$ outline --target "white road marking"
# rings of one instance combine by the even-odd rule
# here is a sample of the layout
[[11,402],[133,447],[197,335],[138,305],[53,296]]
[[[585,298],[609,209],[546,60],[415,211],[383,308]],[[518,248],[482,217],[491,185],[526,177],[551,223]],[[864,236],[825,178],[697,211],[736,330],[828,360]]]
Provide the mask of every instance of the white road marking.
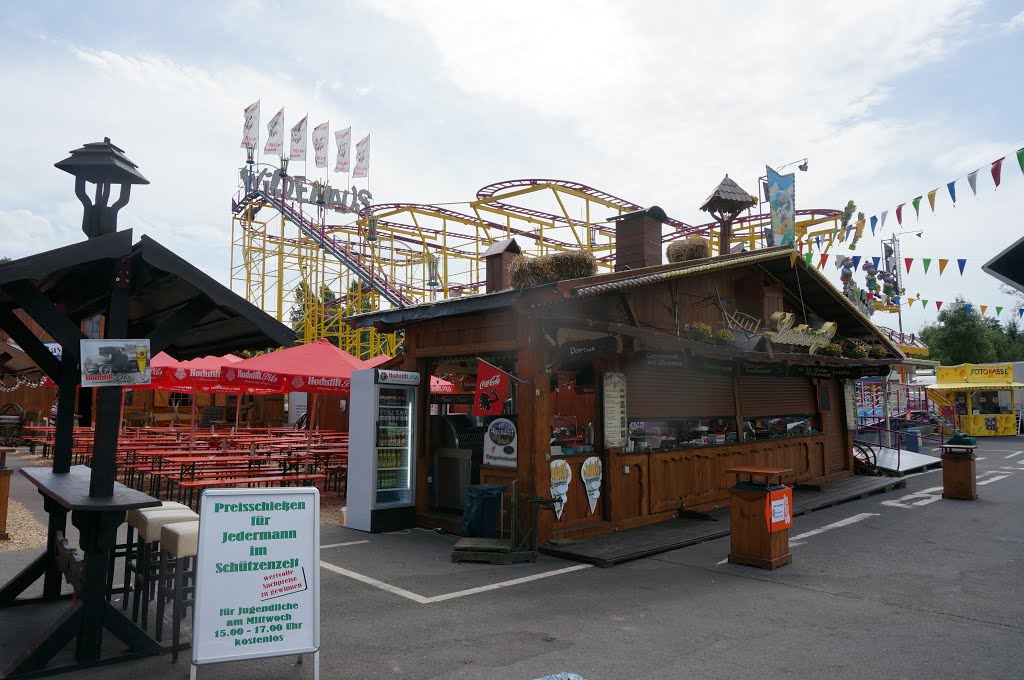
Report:
[[516,585],[532,581],[590,568],[593,565],[585,564],[581,564],[532,575],[488,585],[436,596],[428,598],[431,602],[439,602]]
[[381,589],[394,594],[404,597],[420,604],[428,604],[430,599],[409,591],[340,567],[327,562],[321,561],[320,564],[321,568],[326,569],[333,572]]
[[1022,454],[1024,451],[1017,451],[1009,455],[1005,456],[1006,459],[1010,459]]
[[864,520],[870,517],[879,516],[879,513],[861,513],[801,534],[791,537],[790,542],[790,547],[804,544],[800,540],[829,531],[833,529],[844,527]]
[[976,457],[975,460],[978,461],[985,460],[988,458],[986,457]]
[[892,507],[898,507],[910,509],[936,502],[941,499],[942,486],[922,490],[893,500],[882,501],[881,504]]
[[593,565],[588,564],[576,565],[510,580],[478,587],[431,597],[426,597],[402,588],[395,586],[321,560],[320,567],[325,569],[411,600],[420,604],[429,604],[486,592],[589,568]]
[[941,450],[940,449],[940,447],[933,447],[929,449],[933,452]]
[[1008,474],[1005,474],[1003,475],[998,475],[993,477],[989,477],[989,478],[982,481],[976,481],[976,485],[984,485],[1007,478],[1012,475]]
[[358,540],[354,541],[332,544],[322,545],[320,546],[321,550],[323,549],[341,547],[369,543],[369,540]]

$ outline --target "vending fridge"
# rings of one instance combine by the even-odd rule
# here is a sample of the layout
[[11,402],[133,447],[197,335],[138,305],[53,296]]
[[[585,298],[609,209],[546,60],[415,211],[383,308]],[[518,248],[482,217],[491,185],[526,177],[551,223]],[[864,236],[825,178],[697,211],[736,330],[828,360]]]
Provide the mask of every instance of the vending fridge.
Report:
[[414,462],[417,394],[421,376],[413,372],[374,368],[353,372],[351,377],[349,454],[345,526],[363,531],[380,532],[411,528],[415,522],[415,477]]

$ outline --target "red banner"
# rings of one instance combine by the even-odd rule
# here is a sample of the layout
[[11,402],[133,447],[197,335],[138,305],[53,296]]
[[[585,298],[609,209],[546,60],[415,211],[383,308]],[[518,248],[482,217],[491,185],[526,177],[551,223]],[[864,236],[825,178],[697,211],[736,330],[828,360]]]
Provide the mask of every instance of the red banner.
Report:
[[510,378],[507,373],[483,361],[478,361],[476,380],[477,384],[474,396],[472,415],[477,416],[498,416],[503,414],[503,406],[510,393],[509,388]]

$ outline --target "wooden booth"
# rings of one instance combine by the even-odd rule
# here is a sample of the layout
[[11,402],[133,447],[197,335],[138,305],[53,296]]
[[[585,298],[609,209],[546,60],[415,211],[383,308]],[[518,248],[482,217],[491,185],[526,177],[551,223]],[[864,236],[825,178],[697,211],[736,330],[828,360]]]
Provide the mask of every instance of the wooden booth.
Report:
[[[621,239],[617,260],[634,256],[629,270],[520,289],[508,289],[505,258],[516,248],[496,246],[489,250],[488,293],[351,317],[353,326],[405,331],[403,369],[438,376],[455,384],[455,394],[436,395],[421,389],[419,447],[416,453],[416,509],[422,526],[455,529],[468,484],[518,482],[519,493],[557,499],[553,509],[541,509],[539,539],[576,538],[668,520],[685,512],[705,512],[727,506],[734,479],[726,470],[750,465],[791,471],[783,483],[820,485],[852,474],[853,380],[869,375],[886,375],[903,354],[859,310],[789,246],[663,265],[658,247],[636,255]],[[471,414],[482,390],[486,404],[501,403],[496,416],[479,418]],[[495,368],[509,375],[507,395],[496,389]]]

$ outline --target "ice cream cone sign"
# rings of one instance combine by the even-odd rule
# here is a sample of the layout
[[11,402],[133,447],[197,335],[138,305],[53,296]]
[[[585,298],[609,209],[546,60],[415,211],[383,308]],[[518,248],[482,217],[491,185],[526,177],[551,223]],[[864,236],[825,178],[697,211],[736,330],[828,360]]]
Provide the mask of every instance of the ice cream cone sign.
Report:
[[567,495],[572,476],[572,470],[565,460],[557,459],[550,462],[550,488],[551,496],[555,501],[553,508],[556,514],[556,518],[560,520],[563,509],[567,499]]
[[603,466],[600,458],[591,456],[587,458],[583,463],[581,467],[581,478],[587,493],[591,514],[594,514],[598,498],[600,497],[600,492],[603,475]]

